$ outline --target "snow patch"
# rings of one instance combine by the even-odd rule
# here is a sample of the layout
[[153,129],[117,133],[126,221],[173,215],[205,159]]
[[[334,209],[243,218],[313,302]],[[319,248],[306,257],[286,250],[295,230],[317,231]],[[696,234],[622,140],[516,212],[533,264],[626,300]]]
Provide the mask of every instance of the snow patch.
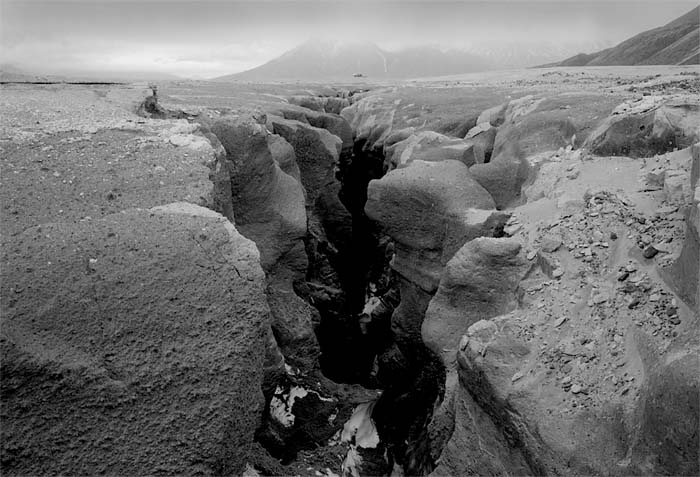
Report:
[[311,393],[315,394],[322,401],[331,402],[335,399],[324,397],[314,391],[303,388],[299,386],[292,386],[287,393],[282,387],[277,386],[270,404],[270,414],[272,418],[284,426],[288,428],[294,425],[295,417],[292,412],[295,400],[303,398]]
[[298,398],[302,398],[309,394],[306,389],[297,386],[293,386],[287,395],[280,386],[277,386],[273,397],[270,403],[270,415],[277,421],[286,427],[291,427],[295,421],[295,417],[292,412],[294,401]]
[[355,410],[349,420],[345,423],[341,437],[342,442],[354,442],[355,446],[365,448],[376,448],[379,443],[379,438],[376,427],[371,418],[372,411],[376,401],[360,404]]

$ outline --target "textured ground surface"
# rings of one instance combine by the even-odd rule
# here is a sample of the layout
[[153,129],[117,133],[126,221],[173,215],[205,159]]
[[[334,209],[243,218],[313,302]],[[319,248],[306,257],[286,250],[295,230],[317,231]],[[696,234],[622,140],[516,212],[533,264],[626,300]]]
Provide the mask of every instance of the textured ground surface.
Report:
[[[258,292],[259,266],[234,253],[225,266],[212,259],[230,246],[217,219],[155,217],[144,209],[179,201],[203,205],[213,204],[209,172],[215,153],[198,128],[183,120],[147,120],[134,113],[147,92],[143,85],[110,86],[14,85],[0,89],[0,213],[3,357],[3,407],[3,471],[21,474],[47,472],[206,473],[222,469],[222,462],[243,462],[258,409],[267,304],[249,298]],[[483,111],[522,97],[521,106],[502,111],[513,123],[500,128],[496,143],[519,142],[532,169],[520,197],[507,197],[513,217],[505,231],[522,244],[521,256],[533,267],[520,285],[516,311],[496,318],[497,332],[489,337],[496,353],[478,357],[459,345],[472,322],[458,323],[443,351],[448,361],[448,415],[458,416],[437,473],[533,468],[532,457],[517,454],[504,439],[503,425],[478,399],[501,399],[519,411],[523,426],[540,425],[543,445],[553,448],[555,464],[539,463],[551,471],[569,456],[574,470],[599,472],[586,464],[601,455],[601,466],[629,472],[688,471],[690,467],[673,467],[691,452],[688,432],[668,430],[663,446],[653,445],[658,431],[698,411],[676,394],[664,395],[664,389],[679,389],[692,399],[698,387],[685,373],[697,370],[697,313],[661,278],[678,257],[686,233],[681,174],[689,175],[691,151],[674,151],[646,158],[596,157],[578,149],[594,128],[621,102],[643,100],[647,95],[697,98],[700,82],[693,68],[656,67],[606,68],[568,68],[469,75],[396,84],[369,85],[371,102],[350,124],[374,147],[383,148],[393,130],[432,131],[463,138]],[[336,94],[325,85],[265,85],[176,82],[160,85],[161,105],[192,115],[218,116],[241,111],[278,111],[290,95]],[[346,447],[333,445],[314,451],[303,450],[287,469],[250,457],[251,469],[310,475],[340,473]],[[462,387],[456,381],[470,382],[469,369],[481,369],[492,382],[490,389]],[[216,302],[216,326],[194,320],[206,305]],[[247,327],[225,322],[228,316],[246,316],[247,310],[257,310]],[[589,441],[603,421],[610,423],[609,441]],[[216,278],[221,266],[236,285],[232,292]],[[94,407],[70,411],[75,419],[62,418],[76,399]],[[106,318],[100,325],[73,321],[77,315]],[[468,460],[482,450],[499,457]],[[660,252],[649,258],[642,256],[648,244]],[[178,380],[177,367],[187,367],[186,379]],[[79,468],[74,465],[76,455],[87,456]],[[160,342],[167,335],[176,352]],[[174,361],[153,354],[172,352]],[[101,414],[115,419],[104,426]],[[469,343],[478,343],[482,336],[475,333]]]

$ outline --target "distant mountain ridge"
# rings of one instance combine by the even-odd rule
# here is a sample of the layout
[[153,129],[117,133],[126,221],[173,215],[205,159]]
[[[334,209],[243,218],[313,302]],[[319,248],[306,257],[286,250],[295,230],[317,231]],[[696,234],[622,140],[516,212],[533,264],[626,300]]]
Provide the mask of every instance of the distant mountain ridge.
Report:
[[22,82],[20,83],[29,82],[46,82],[61,81],[65,78],[48,75],[40,75],[27,72],[11,64],[0,64],[0,82]]
[[581,53],[559,62],[547,64],[542,66],[603,66],[626,65],[693,65],[700,64],[700,6],[663,26],[643,32],[613,47],[589,54]]
[[[247,71],[215,78],[218,81],[232,81],[316,80],[327,80],[348,78],[357,73],[374,79],[383,78],[400,79],[451,75],[489,70],[529,66],[562,57],[563,47],[555,45],[522,45],[516,44],[495,46],[487,44],[474,46],[467,49],[447,49],[432,45],[416,46],[396,51],[388,51],[371,42],[342,43],[324,40],[310,40],[262,65]],[[569,48],[569,52],[576,51]]]
[[73,74],[58,75],[54,74],[46,74],[26,71],[12,64],[0,64],[0,82],[9,83],[42,83],[49,82],[53,83],[72,82],[125,82],[157,80],[161,81],[170,80],[178,80],[183,78],[170,74],[163,73],[135,72],[115,72],[93,71],[77,72]]

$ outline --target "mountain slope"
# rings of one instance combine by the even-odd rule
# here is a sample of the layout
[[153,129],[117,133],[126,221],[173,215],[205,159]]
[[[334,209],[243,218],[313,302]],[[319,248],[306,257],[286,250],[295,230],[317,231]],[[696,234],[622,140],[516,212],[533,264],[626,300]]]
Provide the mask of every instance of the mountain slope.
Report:
[[664,26],[643,32],[611,48],[590,54],[580,54],[557,63],[544,66],[596,66],[629,65],[690,64],[698,64],[698,57],[700,53],[700,6]]
[[298,46],[278,57],[258,67],[239,73],[216,78],[220,81],[243,80],[286,80],[291,79],[308,80],[346,79],[355,74],[376,78],[404,78],[445,75],[485,70],[493,67],[493,63],[477,55],[462,51],[453,50],[445,51],[430,46],[409,48],[398,52],[391,52],[383,50],[373,43],[363,42],[346,44],[329,41],[311,40]]
[[221,80],[231,79],[250,80],[275,79],[307,79],[315,77],[348,77],[355,73],[360,72],[375,74],[382,74],[385,70],[385,59],[380,49],[371,43],[358,43],[346,45],[341,45],[330,42],[316,41],[309,41],[260,66],[244,72],[219,78]]
[[[556,59],[592,45],[577,45],[546,42],[527,42],[507,43],[487,41],[464,48],[443,48],[433,45],[414,46],[395,51],[387,51],[370,42],[342,43],[330,41],[309,40],[276,58],[250,70],[213,79],[220,81],[337,80],[347,79],[358,73],[374,79],[399,79],[442,76],[500,69],[528,67]],[[597,42],[596,47],[608,46]]]
[[42,82],[55,81],[59,77],[52,76],[40,75],[27,72],[11,64],[0,64],[0,82],[17,82],[21,83],[28,82]]

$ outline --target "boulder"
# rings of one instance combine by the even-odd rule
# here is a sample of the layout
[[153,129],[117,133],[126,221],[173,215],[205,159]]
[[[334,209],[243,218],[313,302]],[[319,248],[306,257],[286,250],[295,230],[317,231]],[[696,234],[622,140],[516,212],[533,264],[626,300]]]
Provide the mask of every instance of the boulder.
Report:
[[[446,349],[455,350],[460,338],[474,322],[507,313],[517,307],[517,287],[530,266],[521,250],[521,244],[514,239],[502,238],[479,237],[466,243],[447,264],[441,276],[439,287],[427,310],[422,326],[422,340],[438,354],[443,354]],[[454,356],[454,351],[449,353]]]
[[488,131],[492,129],[497,129],[488,122],[479,123],[467,132],[464,137],[465,139],[469,139],[474,137],[480,134]]
[[322,112],[325,110],[324,105],[324,98],[313,96],[296,95],[286,99],[291,104],[306,108],[313,111]]
[[[465,137],[465,139],[470,139],[475,145],[475,146],[483,151],[483,160],[480,162],[490,162],[493,155],[495,141],[498,129],[492,126],[486,127],[486,124],[482,123],[480,129],[479,126],[472,129]],[[480,163],[477,159],[476,163]]]
[[363,150],[382,150],[385,142],[392,132],[396,107],[393,100],[379,94],[368,96],[356,95],[351,98],[352,105],[342,110],[341,116],[346,119],[355,133],[356,142],[363,144]]
[[414,134],[416,127],[407,127],[397,130],[395,130],[388,135],[384,143],[384,154],[386,155],[389,147],[408,138]]
[[2,453],[3,473],[21,475],[68,474],[237,474],[243,471],[264,404],[261,388],[269,319],[264,277],[255,245],[236,231],[230,222],[215,212],[185,202],[145,210],[137,209],[71,224],[56,223],[32,227],[13,239],[2,257],[2,370],[3,434]]
[[569,146],[574,147],[577,134],[577,126],[568,115],[555,114],[550,111],[533,113],[513,123],[508,123],[499,128],[494,140],[493,153],[496,157],[510,145],[517,143],[527,157],[541,152],[556,150]]
[[299,167],[296,160],[296,155],[293,148],[285,139],[278,135],[274,134],[267,135],[268,148],[269,148],[273,158],[281,170],[294,178],[298,181],[301,182]]
[[391,317],[391,329],[394,336],[397,341],[402,344],[406,342],[414,342],[420,340],[421,332],[421,325],[427,308],[433,295],[424,289],[414,277],[410,280],[399,276],[399,283],[401,300],[399,304],[395,309]]
[[490,123],[491,126],[497,127],[501,125],[505,120],[505,113],[509,103],[503,103],[503,104],[490,108],[484,111],[478,116],[477,121],[477,125],[485,123]]
[[516,144],[526,158],[537,154],[569,147],[576,148],[581,146],[589,134],[599,123],[598,118],[608,116],[616,104],[615,98],[597,93],[582,92],[582,93],[564,93],[545,98],[536,99],[530,95],[510,102],[505,115],[505,121],[498,129],[493,148],[494,157]]
[[404,166],[414,160],[418,160],[434,162],[446,160],[457,160],[462,162],[468,167],[476,163],[484,163],[484,151],[472,141],[453,138],[431,131],[421,131],[410,136],[385,148],[385,168],[389,170]]
[[303,186],[306,192],[307,205],[313,204],[323,188],[328,183],[333,181],[333,173],[338,161],[342,145],[341,139],[324,129],[314,127],[299,121],[272,117],[271,120],[275,134],[279,134],[291,144],[295,152]]
[[454,428],[440,456],[439,463],[431,475],[437,476],[452,475],[533,475],[533,471],[529,467],[522,454],[520,449],[511,447],[501,429],[495,424],[484,410],[477,405],[467,390],[459,383],[455,383],[453,419]]
[[[663,344],[642,328],[632,326],[617,340],[610,357],[600,361],[596,358],[605,348],[590,346],[600,343],[606,332],[593,326],[584,339],[575,339],[557,322],[553,324],[557,333],[549,334],[548,326],[538,323],[532,310],[521,311],[474,323],[460,341],[457,352],[459,383],[505,438],[510,455],[518,451],[530,470],[527,474],[544,475],[567,473],[593,475],[616,473],[623,475],[696,475],[698,471],[698,430],[700,387],[697,371],[699,349],[696,317],[691,314],[684,315],[677,339]],[[451,441],[460,447],[450,454],[456,457],[444,472],[450,475],[475,458],[470,452],[469,441]],[[487,423],[472,428],[479,442],[490,442],[493,436]],[[627,319],[635,313],[620,310],[616,319]],[[531,336],[547,339],[543,346]],[[497,446],[493,455],[503,454]],[[580,320],[571,314],[569,320]]]
[[[466,389],[477,404],[500,430],[512,452],[517,449],[530,470],[529,474],[542,475],[563,473],[565,466],[586,474],[594,473],[593,469],[582,465],[574,447],[591,443],[595,438],[592,434],[594,427],[597,439],[596,448],[604,447],[600,437],[607,436],[605,443],[613,454],[620,452],[620,445],[611,445],[612,436],[619,435],[620,420],[613,421],[603,426],[601,422],[592,423],[572,416],[556,414],[561,432],[555,427],[552,417],[543,415],[546,407],[552,405],[537,400],[534,379],[517,374],[524,363],[529,362],[536,351],[518,338],[518,326],[504,317],[474,323],[461,341],[457,355],[460,384]],[[609,455],[600,457],[599,466],[605,467],[611,464]],[[478,436],[483,428],[489,438],[489,425],[475,429]]]
[[665,171],[663,181],[663,189],[666,200],[670,202],[684,202],[690,193],[690,179],[688,171],[681,169],[669,169]]
[[346,120],[338,115],[315,111],[299,107],[300,108],[285,107],[276,112],[285,119],[289,119],[307,123],[315,127],[327,130],[328,131],[341,139],[342,143],[342,152],[347,153],[352,151],[354,140],[352,129]]
[[219,212],[232,222],[235,222],[231,189],[231,179],[228,165],[226,159],[226,151],[216,135],[208,127],[204,133],[212,147],[213,151],[213,158],[206,164],[209,168],[209,178],[210,182],[213,186],[209,195],[210,199],[207,204],[208,208]]
[[685,196],[690,198],[685,209],[685,234],[681,251],[679,256],[669,267],[660,270],[664,279],[674,290],[696,313],[700,314],[700,267],[696,264],[700,263],[700,141],[691,147],[692,160],[688,182],[685,187],[690,192]]
[[401,274],[418,284],[430,293],[435,291],[441,268],[461,246],[464,242],[481,235],[489,235],[505,221],[503,214],[493,214],[494,202],[486,191],[473,180],[465,164],[457,161],[430,162],[414,161],[408,167],[392,171],[379,180],[371,181],[368,190],[368,198],[365,210],[369,217],[377,223],[383,232],[395,240],[397,251],[393,266]]
[[[297,247],[289,253],[286,259],[269,271],[267,283],[267,296],[271,314],[271,327],[276,342],[287,363],[305,372],[309,372],[317,368],[320,349],[314,330],[314,323],[319,323],[318,311],[297,295],[293,285],[296,280],[303,278],[306,271],[306,256],[301,240]],[[301,264],[296,267],[290,263],[294,255],[299,257]]]
[[652,475],[697,475],[700,471],[700,442],[699,438],[700,416],[700,375],[697,368],[700,364],[700,349],[697,344],[689,349],[682,349],[656,361],[647,371],[648,376],[642,389],[638,424],[635,428],[638,439],[633,446],[630,465],[632,473]]
[[502,152],[488,163],[482,164],[476,164],[468,170],[475,181],[481,185],[492,197],[498,209],[504,209],[521,198],[521,189],[529,176],[530,166],[523,156],[517,145],[513,145]]
[[325,113],[337,114],[339,115],[344,108],[350,106],[350,102],[347,98],[335,97],[323,97],[323,105]]
[[[394,169],[399,166],[406,165],[411,159],[411,157],[416,149],[431,147],[438,145],[445,140],[450,138],[434,131],[420,131],[411,134],[404,139],[394,142],[390,145],[385,145],[384,149],[385,159],[385,167],[389,170]],[[397,138],[400,133],[390,135],[387,139],[392,138]],[[405,128],[399,131],[406,131]]]
[[674,145],[680,149],[688,146],[700,139],[700,101],[695,97],[688,98],[680,98],[667,101],[657,112],[654,119],[654,133],[662,138],[665,134],[664,130],[670,128],[670,134],[674,134]]
[[[292,283],[305,275],[307,263],[303,242],[307,232],[307,216],[303,189],[299,180],[283,171],[282,167],[298,177],[300,173],[296,162],[294,150],[284,138],[269,133],[261,124],[249,117],[240,117],[215,122],[211,128],[224,144],[226,151],[224,162],[230,174],[230,193],[237,226],[244,235],[254,241],[260,252],[262,266],[267,274],[267,295],[272,317],[271,326],[277,346],[291,364],[305,370],[313,369],[317,363],[319,351],[312,324],[314,310],[293,292]],[[270,389],[275,387],[275,376],[271,376]]]
[[[325,187],[321,192],[317,201],[315,211],[319,219],[326,237],[333,246],[338,250],[348,251],[352,247],[353,229],[353,219],[351,214],[341,201],[340,195],[341,191],[341,184],[337,181]],[[352,257],[354,263],[357,257]]]
[[697,99],[677,100],[667,100],[663,97],[649,96],[636,101],[621,104],[592,132],[585,144],[595,155],[623,155],[633,157],[648,157],[661,153],[690,146],[700,138],[700,104]]
[[[540,104],[546,99],[544,98],[536,98],[532,95],[527,95],[511,101],[507,104],[503,113],[503,123],[506,124],[515,122],[519,118],[528,114],[536,110]],[[492,125],[497,126],[497,123]]]

